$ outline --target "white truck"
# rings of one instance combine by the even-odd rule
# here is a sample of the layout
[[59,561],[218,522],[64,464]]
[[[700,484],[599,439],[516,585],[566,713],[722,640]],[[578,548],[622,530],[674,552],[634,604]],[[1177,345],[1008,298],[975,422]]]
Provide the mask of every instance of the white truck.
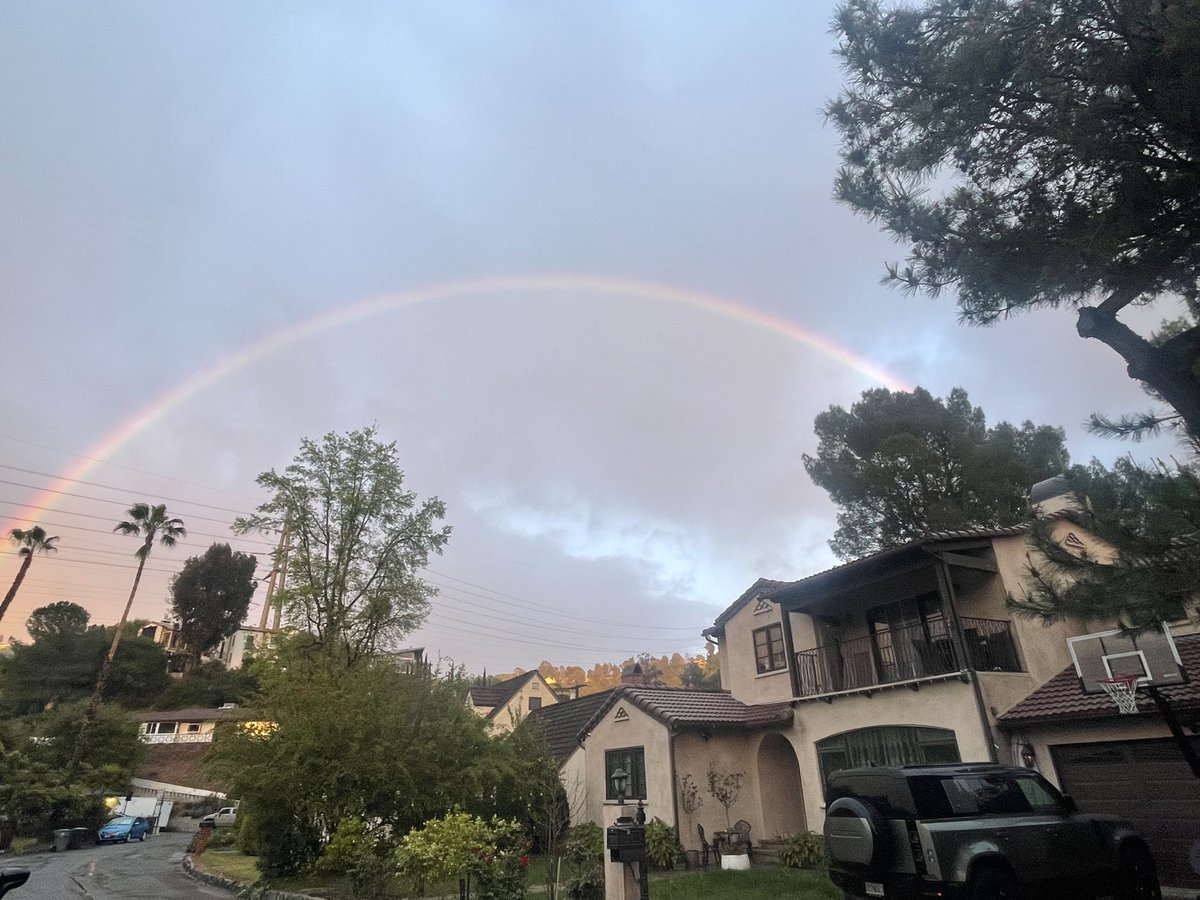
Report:
[[203,816],[200,821],[202,823],[211,822],[215,827],[228,826],[236,823],[237,807],[231,807],[222,808],[216,812]]

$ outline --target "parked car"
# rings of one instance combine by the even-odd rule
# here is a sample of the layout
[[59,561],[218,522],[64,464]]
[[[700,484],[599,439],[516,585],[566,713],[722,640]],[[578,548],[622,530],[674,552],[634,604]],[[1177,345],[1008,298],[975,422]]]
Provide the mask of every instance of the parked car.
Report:
[[237,807],[225,807],[216,812],[206,815],[201,818],[201,823],[209,822],[218,827],[232,825],[236,823]]
[[0,898],[10,891],[26,883],[30,876],[30,870],[17,868],[0,869]]
[[119,816],[110,820],[98,830],[97,843],[120,842],[127,842],[131,840],[144,841],[146,835],[150,830],[150,823],[146,818],[138,816]]
[[1116,817],[1079,813],[1074,803],[1033,770],[987,764],[846,769],[829,776],[825,832],[831,878],[847,898],[964,898],[968,900],[1011,900],[1018,897],[1089,898],[1115,895],[1121,900],[1159,900],[1161,894],[1154,861],[1147,845],[1130,824]]

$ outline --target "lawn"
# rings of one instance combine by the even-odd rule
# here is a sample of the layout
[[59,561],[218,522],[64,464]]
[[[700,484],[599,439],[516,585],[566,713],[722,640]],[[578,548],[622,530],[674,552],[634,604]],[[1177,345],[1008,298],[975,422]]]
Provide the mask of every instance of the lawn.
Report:
[[[828,880],[814,874],[791,869],[762,868],[744,872],[713,870],[698,872],[651,872],[651,896],[656,900],[726,900],[732,896],[742,900],[778,900],[781,896],[794,900],[839,900],[840,894]],[[235,851],[210,850],[202,856],[201,869],[246,883],[254,882],[258,877],[254,859]],[[272,886],[281,889],[333,898],[350,896],[342,879],[317,876],[301,876],[276,882]],[[546,870],[545,858],[533,857],[531,861],[528,896],[533,900],[545,897],[544,883]],[[432,885],[426,893],[428,897],[449,896],[458,897],[456,884]]]
[[691,872],[656,878],[651,876],[651,896],[656,900],[725,900],[734,896],[739,900],[778,900],[781,896],[798,900],[840,900],[841,894],[827,879],[808,872],[781,868],[764,868],[747,871],[724,871],[717,869],[705,872]]

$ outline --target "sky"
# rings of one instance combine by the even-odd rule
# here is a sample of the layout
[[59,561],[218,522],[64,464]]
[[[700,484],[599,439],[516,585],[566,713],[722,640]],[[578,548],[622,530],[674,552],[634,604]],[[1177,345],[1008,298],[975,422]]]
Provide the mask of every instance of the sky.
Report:
[[[1111,350],[1076,337],[1070,311],[1037,311],[985,330],[959,326],[952,298],[911,298],[879,283],[885,265],[904,249],[831,198],[839,140],[820,112],[841,84],[827,2],[462,2],[448,3],[7,3],[0,7],[0,345],[9,378],[0,400],[0,514],[4,530],[40,523],[59,538],[59,553],[37,558],[0,631],[20,638],[31,609],[64,598],[86,606],[96,624],[117,622],[133,577],[135,539],[110,533],[132,502],[165,503],[190,531],[177,549],[153,551],[131,615],[161,619],[172,573],[216,540],[266,558],[270,535],[233,536],[227,525],[263,501],[255,475],[288,464],[303,438],[374,424],[397,447],[410,489],[445,500],[453,537],[424,576],[440,590],[428,622],[408,642],[474,673],[702,650],[701,631],[757,578],[795,579],[831,566],[835,508],[802,470],[816,414],[874,387],[965,389],[992,421],[1062,425],[1073,460],[1111,460],[1132,448],[1086,434],[1086,415],[1145,409],[1150,404]],[[5,547],[0,585],[10,584],[20,561]]]

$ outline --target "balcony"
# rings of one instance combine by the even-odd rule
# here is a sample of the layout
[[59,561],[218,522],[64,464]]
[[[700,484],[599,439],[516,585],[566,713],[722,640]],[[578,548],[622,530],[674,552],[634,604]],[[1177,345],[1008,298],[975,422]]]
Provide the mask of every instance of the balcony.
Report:
[[[938,618],[923,623],[890,630],[798,652],[796,656],[800,697],[856,690],[957,672],[965,667],[958,662],[944,619]],[[1021,671],[1011,631],[1011,623],[1005,620],[961,618],[964,640],[972,667],[981,671]]]

